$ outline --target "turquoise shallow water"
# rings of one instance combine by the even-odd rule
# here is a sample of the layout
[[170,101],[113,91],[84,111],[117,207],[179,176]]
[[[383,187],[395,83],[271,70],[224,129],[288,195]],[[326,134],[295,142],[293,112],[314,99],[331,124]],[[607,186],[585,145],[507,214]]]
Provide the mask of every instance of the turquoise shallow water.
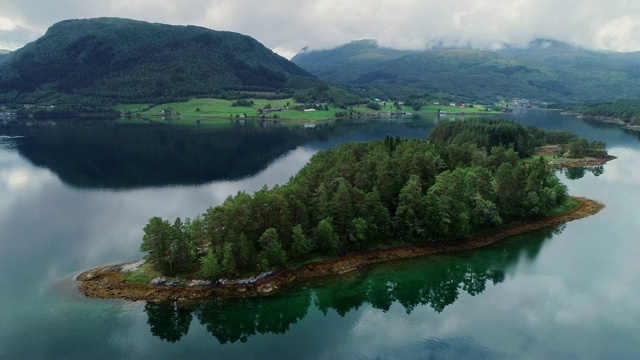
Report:
[[[31,358],[404,358],[637,358],[640,353],[640,264],[637,260],[640,223],[635,206],[640,202],[640,143],[637,135],[609,125],[592,124],[573,118],[540,114],[518,114],[511,117],[525,124],[572,131],[591,140],[605,140],[618,159],[605,165],[602,172],[559,175],[572,194],[605,202],[606,208],[595,216],[514,238],[475,251],[386,264],[357,273],[302,284],[271,298],[239,300],[214,300],[183,304],[154,304],[109,300],[88,300],[78,294],[73,277],[82,270],[99,265],[137,259],[143,224],[152,216],[192,217],[240,190],[254,191],[267,184],[285,183],[316,151],[350,140],[363,141],[388,134],[424,138],[435,124],[436,119],[374,120],[314,128],[264,127],[254,124],[194,132],[174,127],[117,126],[105,124],[41,126],[0,125],[0,269],[4,284],[0,297],[0,358],[14,359]],[[174,166],[179,155],[185,164]],[[216,164],[215,169],[202,169],[208,164]]]

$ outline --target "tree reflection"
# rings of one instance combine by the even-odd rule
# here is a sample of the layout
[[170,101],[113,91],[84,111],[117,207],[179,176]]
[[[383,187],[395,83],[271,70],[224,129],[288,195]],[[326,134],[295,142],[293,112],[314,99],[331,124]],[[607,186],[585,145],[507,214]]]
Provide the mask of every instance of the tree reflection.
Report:
[[474,297],[485,291],[490,284],[496,285],[504,281],[508,273],[522,262],[530,262],[536,258],[546,240],[563,231],[564,226],[557,226],[507,240],[482,249],[468,252],[432,256],[426,259],[402,261],[395,264],[382,265],[360,272],[335,278],[313,281],[308,288],[296,288],[272,297],[240,299],[218,299],[204,300],[187,305],[180,303],[148,303],[145,307],[152,333],[163,340],[174,342],[186,335],[193,316],[222,344],[248,341],[249,337],[259,334],[283,334],[290,330],[291,326],[303,320],[312,305],[326,315],[331,310],[342,316],[365,305],[387,312],[396,303],[402,305],[408,314],[421,306],[430,306],[435,312],[441,312],[459,298],[462,292]]
[[183,336],[187,334],[193,317],[193,309],[183,304],[176,302],[148,302],[145,306],[144,310],[148,317],[147,322],[150,326],[151,333],[164,341],[173,342],[180,340]]
[[311,303],[311,296],[307,291],[297,296],[266,298],[231,299],[201,301],[195,312],[196,316],[202,325],[222,344],[240,341],[245,342],[249,336],[259,333],[263,334],[267,333],[282,334],[287,332],[292,324],[296,323],[305,317]]
[[595,166],[591,166],[577,167],[567,168],[563,169],[563,172],[566,177],[571,180],[577,180],[583,178],[586,174],[588,172],[592,173],[595,177],[602,175],[604,172],[604,165],[597,165]]

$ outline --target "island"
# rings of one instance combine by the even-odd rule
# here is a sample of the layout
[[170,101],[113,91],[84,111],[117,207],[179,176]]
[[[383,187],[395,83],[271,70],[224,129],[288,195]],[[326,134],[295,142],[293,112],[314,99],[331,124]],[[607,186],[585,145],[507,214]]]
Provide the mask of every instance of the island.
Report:
[[[77,277],[81,292],[89,297],[137,300],[175,300],[214,297],[243,297],[268,295],[293,284],[317,277],[344,274],[376,263],[449,251],[471,250],[517,234],[563,223],[597,213],[604,205],[591,200],[568,196],[566,187],[557,178],[550,162],[559,156],[579,159],[587,157],[603,163],[611,159],[602,142],[588,142],[568,132],[549,131],[502,120],[447,121],[435,127],[427,140],[409,140],[391,136],[366,143],[351,142],[316,154],[287,184],[263,189],[251,195],[241,192],[193,219],[169,221],[158,217],[151,218],[145,227],[141,251],[146,252],[145,260],[133,263],[102,267],[84,272]],[[551,144],[562,147],[557,153],[535,156],[536,152]]]

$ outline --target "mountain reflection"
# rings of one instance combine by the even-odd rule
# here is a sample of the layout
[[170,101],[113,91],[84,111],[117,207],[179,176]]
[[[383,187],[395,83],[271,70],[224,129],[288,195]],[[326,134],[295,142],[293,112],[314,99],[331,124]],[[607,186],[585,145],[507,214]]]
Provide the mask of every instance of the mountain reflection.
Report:
[[364,117],[301,125],[287,122],[222,120],[214,125],[181,125],[177,120],[171,125],[160,123],[149,123],[135,119],[139,123],[119,124],[110,120],[72,119],[12,121],[0,123],[0,135],[19,136],[13,141],[20,154],[36,166],[45,167],[53,172],[65,183],[75,188],[124,190],[137,188],[182,185],[198,185],[218,181],[243,179],[254,175],[265,169],[275,160],[302,145],[306,145],[316,150],[335,146],[348,141],[368,141],[374,138],[383,138],[389,133],[408,138],[424,138],[434,125],[433,121],[421,119],[413,120]]
[[4,133],[23,136],[15,141],[20,154],[36,165],[47,168],[56,173],[63,182],[74,187],[87,188],[128,189],[155,186],[205,184],[213,181],[241,179],[255,174],[266,168],[270,162],[302,144],[315,140],[327,138],[330,133],[348,130],[345,126],[319,125],[309,129],[299,126],[287,126],[274,122],[241,122],[233,120],[218,125],[186,126],[158,124],[116,124],[110,121],[66,120],[57,122],[49,121],[39,121],[11,124],[0,129]]
[[377,266],[366,271],[334,278],[324,279],[290,289],[272,297],[239,299],[214,299],[195,302],[179,302],[147,303],[145,309],[152,334],[165,341],[174,342],[186,335],[193,316],[222,344],[248,341],[249,337],[258,334],[285,334],[291,326],[303,320],[310,310],[312,305],[326,315],[333,309],[340,317],[367,304],[373,308],[387,312],[395,302],[402,305],[408,314],[421,306],[428,306],[440,313],[459,298],[461,292],[474,296],[481,294],[490,283],[495,285],[504,281],[507,273],[521,262],[530,262],[535,259],[546,240],[563,231],[563,225],[520,236],[483,249],[462,253],[433,256],[426,259],[402,261],[395,264]]

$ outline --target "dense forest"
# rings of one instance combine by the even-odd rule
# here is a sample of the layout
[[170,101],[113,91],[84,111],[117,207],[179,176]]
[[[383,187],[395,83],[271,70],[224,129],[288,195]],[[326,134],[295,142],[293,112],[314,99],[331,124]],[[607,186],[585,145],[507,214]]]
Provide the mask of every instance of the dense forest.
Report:
[[210,208],[203,214],[193,219],[169,221],[158,217],[151,218],[145,227],[141,250],[148,253],[147,259],[166,275],[184,274],[198,272],[201,277],[215,279],[221,276],[236,276],[292,266],[307,261],[330,258],[343,253],[393,244],[419,244],[457,240],[511,223],[544,216],[567,199],[567,189],[555,176],[543,159],[524,163],[520,158],[530,156],[534,148],[547,142],[574,141],[575,136],[565,132],[548,131],[501,120],[472,120],[463,122],[449,122],[438,125],[431,133],[429,140],[408,140],[394,137],[363,143],[352,142],[317,154],[285,185],[262,189],[251,195],[241,192],[227,198],[222,205]]
[[195,26],[177,26],[114,18],[91,19],[62,21],[50,27],[44,36],[20,49],[5,56],[0,66],[0,104],[53,103],[59,106],[84,101],[96,106],[116,102],[169,102],[196,96],[220,97],[234,91],[255,91],[292,94],[296,91],[324,84],[314,76],[273,52],[249,36],[231,32],[217,31]]
[[593,104],[574,107],[575,111],[581,112],[584,116],[606,117],[619,119],[632,125],[640,125],[640,100],[625,100],[617,102],[600,104]]

